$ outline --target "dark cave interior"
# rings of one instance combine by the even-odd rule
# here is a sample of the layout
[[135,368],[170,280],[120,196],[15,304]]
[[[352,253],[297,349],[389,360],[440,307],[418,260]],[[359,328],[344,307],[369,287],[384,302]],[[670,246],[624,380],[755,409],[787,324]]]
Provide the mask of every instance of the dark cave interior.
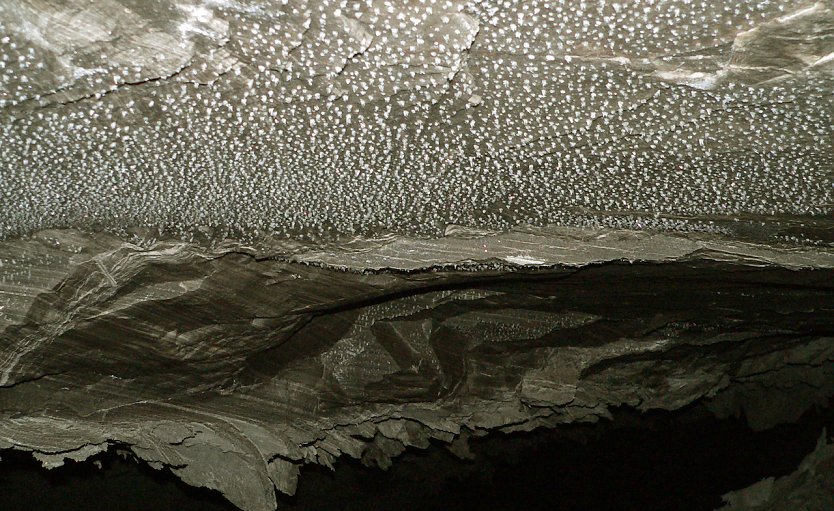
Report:
[[617,0],[0,0],[0,511],[81,510],[609,510],[834,511],[834,274],[834,0]]
[[[461,460],[437,444],[424,450],[410,449],[389,469],[369,468],[354,460],[339,460],[336,472],[317,465],[304,467],[297,495],[280,497],[279,510],[462,510],[627,510],[646,509],[709,510],[722,506],[721,495],[768,477],[789,474],[812,449],[824,428],[834,432],[834,398],[825,407],[809,410],[796,422],[761,431],[750,430],[743,417],[718,420],[698,404],[673,412],[636,413],[629,409],[617,409],[612,421],[525,433],[493,434],[469,441],[473,460]],[[186,485],[167,470],[158,471],[125,459],[114,448],[82,463],[72,462],[47,472],[27,453],[3,451],[0,467],[0,493],[5,511],[42,510],[82,511],[91,510],[236,510],[218,492]]]

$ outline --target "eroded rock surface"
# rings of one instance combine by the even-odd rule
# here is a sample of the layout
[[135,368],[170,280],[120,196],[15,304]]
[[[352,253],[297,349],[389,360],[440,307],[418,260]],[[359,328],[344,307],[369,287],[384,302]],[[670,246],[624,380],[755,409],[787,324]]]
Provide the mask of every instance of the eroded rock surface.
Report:
[[794,473],[778,478],[767,478],[747,488],[726,494],[723,499],[728,503],[721,511],[770,511],[802,509],[810,511],[815,510],[823,511],[834,508],[834,446],[824,431],[815,450],[806,457]]
[[303,463],[330,465],[342,454],[384,467],[407,446],[424,447],[432,438],[466,457],[466,438],[493,430],[514,431],[607,417],[611,406],[674,410],[701,399],[718,416],[743,413],[757,429],[791,419],[834,392],[832,327],[834,252],[834,5],[803,0],[626,2],[502,1],[156,0],[6,0],[0,11],[0,447],[29,450],[47,466],[88,457],[114,444],[156,467],[168,466],[187,483],[216,488],[245,511],[275,508],[275,490],[292,494]]
[[[201,245],[179,241],[149,241],[144,247],[102,234],[52,230],[2,244],[3,338],[0,354],[0,444],[33,451],[46,467],[88,457],[115,443],[156,467],[168,466],[188,483],[217,489],[243,510],[274,509],[274,490],[293,493],[302,463],[331,465],[344,454],[384,468],[408,446],[426,447],[431,439],[449,444],[452,451],[466,457],[466,438],[493,430],[514,431],[608,417],[611,406],[674,410],[704,398],[717,415],[744,413],[753,426],[763,428],[798,417],[804,410],[834,393],[834,267],[829,250],[747,244],[712,236],[697,242],[687,235],[619,234],[607,242],[600,232],[568,231],[537,246],[531,257],[556,258],[585,235],[597,239],[597,249],[573,250],[571,263],[518,266],[506,262],[468,263],[467,243],[525,246],[525,233],[509,233],[502,238],[442,238],[433,243],[439,259],[457,263],[446,267],[373,270],[351,265],[363,253],[371,261],[385,246],[330,247],[328,263],[310,264],[316,252],[270,253],[233,242]],[[643,246],[654,247],[654,255],[618,262]]]

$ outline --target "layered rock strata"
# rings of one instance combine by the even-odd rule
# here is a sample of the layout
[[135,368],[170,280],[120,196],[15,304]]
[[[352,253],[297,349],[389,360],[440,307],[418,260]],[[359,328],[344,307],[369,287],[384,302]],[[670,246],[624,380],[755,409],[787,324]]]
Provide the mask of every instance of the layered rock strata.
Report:
[[[275,241],[249,246],[228,241],[201,244],[170,240],[131,243],[108,235],[52,230],[0,244],[3,298],[0,356],[0,446],[31,451],[47,467],[85,458],[115,445],[157,468],[167,466],[187,483],[217,489],[243,510],[274,510],[276,491],[293,493],[303,464],[333,465],[341,455],[385,468],[405,449],[439,442],[467,457],[467,438],[493,431],[516,431],[609,417],[611,407],[674,410],[700,400],[719,416],[744,414],[757,429],[793,419],[834,393],[834,255],[828,250],[744,243],[713,236],[587,231],[556,228],[513,232],[489,237],[447,237],[432,241],[399,239],[329,247],[325,258],[314,249],[279,252]],[[430,244],[440,265],[414,266]],[[470,257],[473,249],[494,250],[496,256],[477,262]],[[410,261],[407,245],[422,247]],[[392,245],[399,259],[385,254]]]

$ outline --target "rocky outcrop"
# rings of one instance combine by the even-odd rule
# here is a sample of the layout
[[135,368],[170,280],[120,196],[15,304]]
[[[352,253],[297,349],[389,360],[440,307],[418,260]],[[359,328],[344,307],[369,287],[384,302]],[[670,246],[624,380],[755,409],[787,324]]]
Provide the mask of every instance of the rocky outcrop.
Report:
[[757,429],[791,419],[831,393],[834,167],[834,9],[828,2],[715,0],[644,2],[446,0],[434,2],[295,0],[6,0],[0,3],[0,447],[30,451],[48,468],[116,446],[156,467],[168,467],[189,484],[216,488],[245,511],[274,509],[276,491],[293,493],[302,464],[332,465],[343,454],[385,468],[402,450],[436,441],[465,457],[467,438],[491,431],[515,431],[608,417],[610,407],[675,410],[699,400],[719,417],[743,413]]
[[834,508],[834,446],[827,437],[827,433],[823,432],[816,449],[805,458],[794,473],[778,478],[767,478],[747,488],[729,493],[723,497],[727,504],[721,511],[764,511],[793,510],[797,509],[822,511]]
[[[385,468],[407,447],[425,447],[434,439],[466,457],[466,438],[492,431],[516,431],[609,417],[610,407],[674,410],[703,399],[718,416],[743,413],[756,428],[796,419],[804,410],[834,393],[833,255],[824,249],[758,245],[714,237],[554,229],[519,231],[491,237],[448,237],[432,241],[399,239],[329,247],[326,259],[316,249],[279,251],[268,239],[252,246],[229,241],[200,244],[171,240],[130,243],[108,235],[51,230],[2,244],[3,342],[0,351],[0,445],[31,451],[47,468],[87,457],[115,445],[158,468],[166,466],[188,483],[217,489],[243,510],[274,509],[276,491],[293,493],[303,463],[331,465],[343,454]],[[472,247],[494,247],[496,258],[473,262]],[[426,252],[445,264],[415,267]]]

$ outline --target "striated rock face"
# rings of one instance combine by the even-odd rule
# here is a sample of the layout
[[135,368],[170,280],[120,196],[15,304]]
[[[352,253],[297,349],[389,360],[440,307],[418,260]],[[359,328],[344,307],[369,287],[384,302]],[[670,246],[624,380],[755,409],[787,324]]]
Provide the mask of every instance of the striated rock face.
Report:
[[[408,446],[425,447],[435,439],[465,458],[468,438],[492,430],[515,431],[608,417],[610,407],[675,410],[702,399],[719,416],[744,413],[754,427],[763,428],[798,417],[804,410],[834,394],[834,254],[820,249],[789,249],[731,242],[723,238],[615,233],[551,230],[509,233],[491,238],[442,238],[432,243],[438,260],[463,261],[467,244],[499,244],[510,252],[538,240],[526,257],[552,261],[572,249],[571,264],[528,266],[463,263],[446,267],[401,270],[393,262],[383,271],[351,266],[360,253],[370,265],[391,244],[403,255],[409,240],[363,248],[330,246],[328,261],[311,264],[316,251],[270,252],[233,242],[200,245],[178,241],[157,241],[141,246],[106,235],[53,230],[2,244],[3,338],[0,353],[0,446],[29,450],[47,467],[86,457],[116,445],[156,467],[168,466],[186,482],[219,490],[245,511],[275,508],[275,491],[294,492],[301,464],[316,463],[331,466],[342,454],[385,468]],[[649,262],[603,262],[628,257],[629,250],[642,250]]]
[[272,510],[276,491],[293,494],[302,464],[332,465],[343,454],[385,468],[403,449],[438,442],[465,458],[471,436],[607,418],[612,407],[675,410],[699,401],[720,417],[743,414],[755,429],[790,420],[834,393],[834,129],[834,5],[803,0],[542,1],[116,0],[5,0],[0,3],[0,447],[30,451],[49,468],[115,447],[159,468],[166,466],[189,484],[217,489],[243,510]]

